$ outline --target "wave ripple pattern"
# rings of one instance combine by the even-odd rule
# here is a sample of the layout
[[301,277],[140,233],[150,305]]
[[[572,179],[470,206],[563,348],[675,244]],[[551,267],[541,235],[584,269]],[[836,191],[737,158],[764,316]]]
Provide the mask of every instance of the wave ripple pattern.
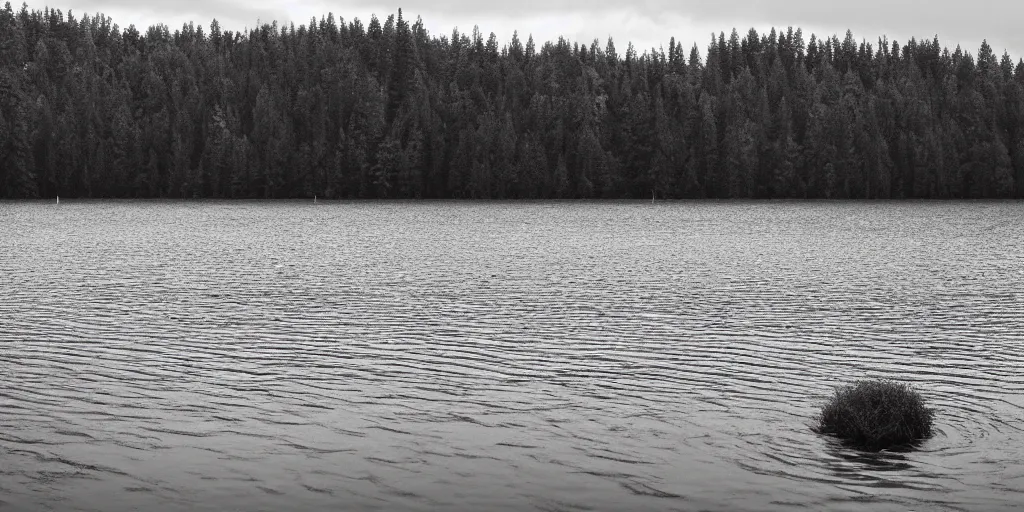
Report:
[[[0,202],[0,511],[578,510],[1013,510],[1024,498],[1024,204],[999,202],[905,203],[589,203],[75,202]],[[910,380],[938,410],[936,436],[915,452],[869,455],[851,451],[810,431],[814,416],[834,385],[865,376]]]

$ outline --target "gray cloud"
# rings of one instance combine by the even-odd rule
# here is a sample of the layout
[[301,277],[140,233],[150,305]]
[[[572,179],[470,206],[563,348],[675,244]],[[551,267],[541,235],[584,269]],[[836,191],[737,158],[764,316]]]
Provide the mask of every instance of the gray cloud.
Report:
[[[287,9],[282,5],[261,5],[241,0],[152,0],[145,2],[134,0],[105,0],[93,1],[71,0],[53,6],[66,11],[71,10],[79,15],[101,13],[110,17],[121,27],[126,27],[130,24],[134,24],[142,31],[149,26],[156,23],[164,23],[173,31],[189,21],[207,27],[215,18],[223,27],[235,30],[256,26],[257,21],[286,23],[291,21]],[[273,2],[279,4],[284,2]]]
[[[523,16],[566,15],[627,10],[636,15],[649,18],[653,24],[663,26],[679,18],[685,18],[700,26],[714,26],[727,33],[735,26],[743,32],[751,26],[761,26],[818,28],[823,32],[844,34],[847,28],[853,30],[858,39],[873,41],[883,35],[904,40],[912,36],[917,38],[939,36],[940,40],[952,46],[961,41],[976,48],[982,39],[988,39],[999,51],[1001,46],[1024,49],[1024,31],[1019,30],[1019,21],[1024,15],[1024,4],[1018,0],[977,0],[967,3],[949,0],[843,0],[740,0],[718,1],[696,0],[643,0],[628,2],[617,0],[520,0],[513,2],[492,2],[472,0],[406,0],[402,5],[406,12],[428,12],[456,14],[461,17],[479,17],[482,26],[493,17],[518,18]],[[352,6],[366,8],[381,5],[371,0],[357,0]]]
[[495,2],[475,0],[403,0],[400,5],[382,3],[377,0],[354,0],[341,5],[325,0],[264,0],[257,2],[238,0],[66,0],[59,2],[62,9],[72,8],[77,12],[103,12],[123,27],[133,22],[141,28],[162,21],[173,29],[190,20],[207,27],[214,17],[227,29],[238,30],[256,25],[257,20],[301,23],[332,10],[337,17],[368,19],[371,12],[383,17],[402,7],[410,19],[421,13],[430,30],[436,34],[448,34],[456,24],[465,30],[477,24],[485,32],[493,31],[505,40],[515,28],[522,34],[535,33],[540,40],[561,35],[586,41],[614,36],[617,41],[634,41],[640,49],[666,43],[670,35],[705,48],[711,32],[728,32],[734,27],[744,34],[748,28],[803,27],[808,36],[812,33],[843,36],[847,28],[854,31],[856,38],[874,42],[882,34],[902,42],[910,37],[930,38],[937,34],[944,45],[951,47],[961,44],[969,51],[975,52],[982,39],[987,39],[998,53],[1007,48],[1015,58],[1024,56],[1024,31],[1016,29],[1024,11],[1021,0],[975,0],[967,4],[945,0],[862,0],[858,1],[806,0],[741,0],[719,1],[695,0],[638,0],[626,3],[619,0],[520,0],[513,2]]
[[[719,1],[693,0],[643,0],[631,2],[616,0],[521,0],[513,2],[486,2],[474,0],[407,0],[401,5],[408,11],[428,11],[478,15],[483,19],[490,15],[519,16],[525,13],[536,15],[547,13],[572,13],[626,9],[638,14],[661,20],[667,15],[685,16],[699,22],[717,22],[725,26],[740,20],[757,23],[773,23],[779,26],[804,24],[813,25],[845,25],[871,27],[891,26],[895,30],[927,31],[935,33],[990,32],[1008,35],[1013,32],[1024,10],[1018,0],[976,0],[967,4],[945,0],[912,0],[903,2],[882,0],[839,1],[817,0],[741,0]],[[359,0],[348,5],[371,6],[380,4],[371,1]]]

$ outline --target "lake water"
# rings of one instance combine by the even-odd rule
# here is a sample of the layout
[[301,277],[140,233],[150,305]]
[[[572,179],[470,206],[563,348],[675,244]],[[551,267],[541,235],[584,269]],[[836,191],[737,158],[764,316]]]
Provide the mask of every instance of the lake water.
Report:
[[[1024,492],[1024,202],[448,203],[447,202],[61,202],[0,202],[0,511],[14,511],[547,510],[710,510],[1019,510]],[[913,383],[937,409],[937,434],[914,452],[867,455],[811,432],[814,414],[835,385],[864,377],[897,377]]]

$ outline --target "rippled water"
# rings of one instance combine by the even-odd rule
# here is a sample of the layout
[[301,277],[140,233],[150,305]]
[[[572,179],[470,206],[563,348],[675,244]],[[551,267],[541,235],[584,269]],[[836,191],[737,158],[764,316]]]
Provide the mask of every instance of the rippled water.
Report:
[[[11,203],[0,203],[0,510],[247,510],[1012,510],[1024,500],[1024,203],[505,203],[117,202]],[[912,453],[858,454],[810,431],[811,419],[834,385],[864,376],[912,380],[938,411],[936,436]]]

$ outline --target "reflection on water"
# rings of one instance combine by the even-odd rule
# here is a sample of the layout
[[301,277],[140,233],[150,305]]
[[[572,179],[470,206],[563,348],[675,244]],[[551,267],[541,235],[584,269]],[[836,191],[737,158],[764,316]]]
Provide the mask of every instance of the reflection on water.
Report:
[[881,452],[866,452],[855,450],[830,441],[827,452],[831,456],[829,462],[835,474],[839,476],[847,476],[851,478],[867,478],[864,471],[897,472],[915,468],[906,454],[885,451]]
[[[1024,205],[1015,203],[597,203],[63,202],[0,205],[0,510],[507,510],[1011,510],[1024,500],[1024,355],[1024,250]],[[813,416],[834,385],[865,376],[910,380],[938,410],[936,435],[914,452],[861,454],[811,432]]]

